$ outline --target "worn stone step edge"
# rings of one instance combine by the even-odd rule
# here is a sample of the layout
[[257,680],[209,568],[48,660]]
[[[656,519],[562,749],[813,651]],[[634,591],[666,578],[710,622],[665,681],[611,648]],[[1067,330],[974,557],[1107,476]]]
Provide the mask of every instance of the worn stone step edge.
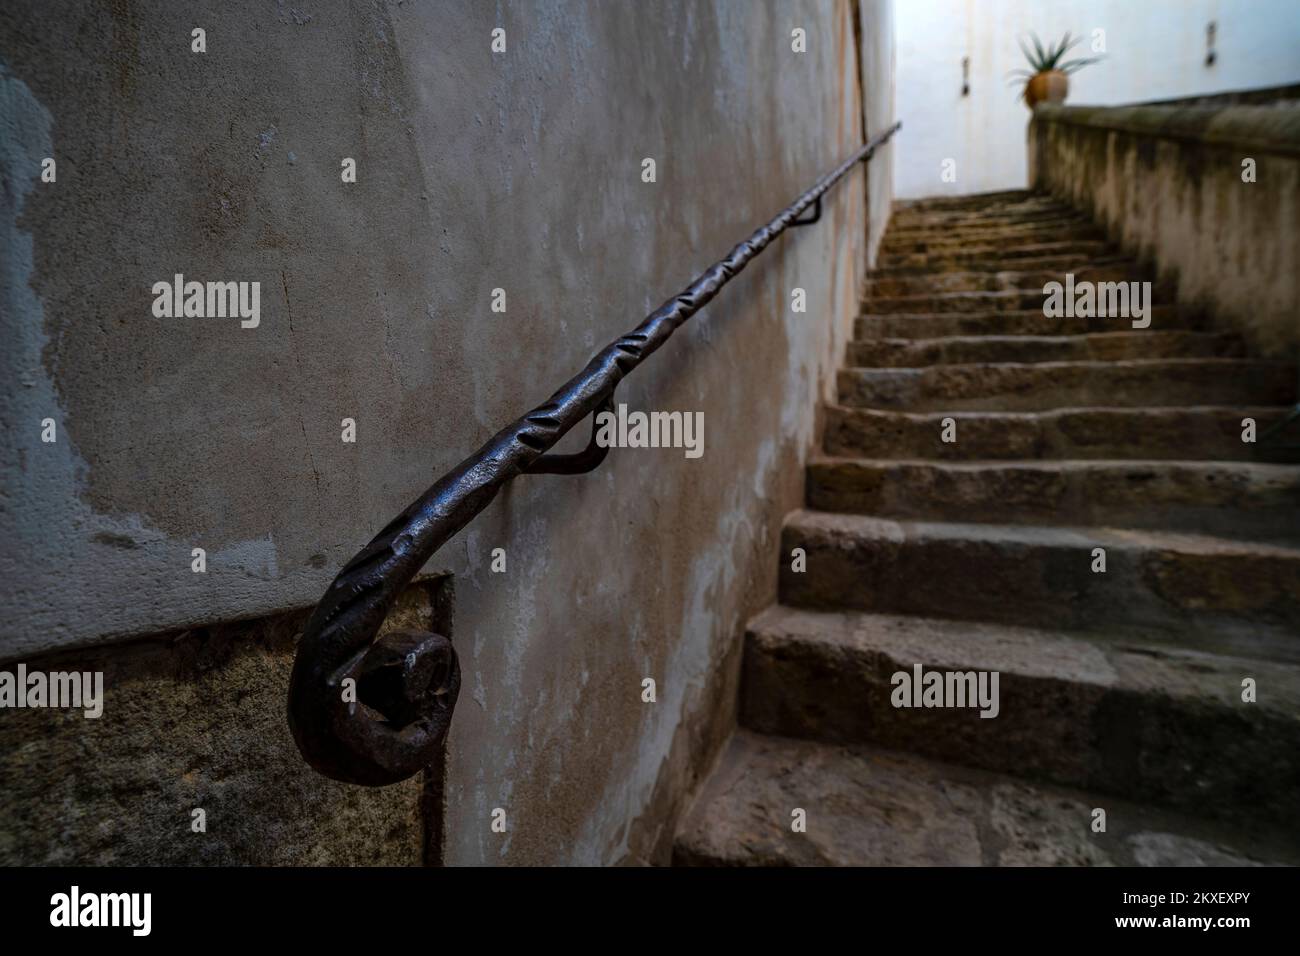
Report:
[[959,462],[866,459],[859,457],[818,457],[807,468],[806,505],[814,510],[881,515],[908,520],[954,520],[985,523],[1096,525],[1158,530],[1194,530],[1221,537],[1300,542],[1300,466],[1250,462],[1084,460]]
[[1035,246],[1054,241],[1106,241],[1106,235],[1093,224],[1081,221],[1072,223],[1021,224],[979,229],[966,229],[959,232],[946,229],[918,230],[898,235],[886,233],[879,248],[882,255],[908,255],[912,254],[943,255],[972,247],[995,246],[1012,249],[1024,246]]
[[1047,205],[1027,205],[988,212],[945,215],[910,215],[892,218],[883,236],[929,236],[948,233],[986,233],[990,231],[1012,229],[1028,229],[1058,225],[1096,224],[1075,211]]
[[932,196],[895,200],[893,206],[894,211],[914,209],[935,209],[994,204],[1001,202],[1029,199],[1041,199],[1045,201],[1055,201],[1048,194],[1029,189],[1014,188],[1001,190],[992,190],[980,193]]
[[[746,631],[740,715],[741,725],[759,732],[839,743],[869,743],[1028,779],[1067,785],[1222,818],[1248,812],[1281,824],[1290,821],[1300,804],[1300,666],[1192,651],[1171,643],[1139,642],[1092,634],[871,613],[815,611],[773,606],[753,620]],[[951,685],[975,696],[945,701],[949,706],[916,706],[929,673],[974,675],[976,681]],[[1245,680],[1253,681],[1254,701],[1242,700]]]
[[1070,240],[1058,242],[1047,242],[1009,248],[1001,244],[989,244],[934,254],[918,253],[890,254],[880,253],[877,262],[884,268],[912,265],[937,266],[1024,260],[1062,256],[1073,257],[1082,261],[1092,257],[1118,253],[1117,248],[1104,240]]
[[886,338],[853,340],[848,344],[846,359],[848,367],[869,368],[915,368],[936,365],[955,365],[993,363],[1036,363],[1074,361],[1110,361],[1126,359],[1240,357],[1245,356],[1245,343],[1233,333],[1197,332],[1147,329],[1101,333],[1085,333],[1069,336],[952,336],[929,339]]
[[[897,296],[870,295],[862,303],[862,313],[868,315],[913,314],[982,313],[1017,311],[1039,311],[1045,313],[1047,297],[1042,288],[1018,288],[986,291],[957,290]],[[1172,291],[1166,287],[1156,288],[1153,284],[1149,299],[1144,291],[1141,300],[1142,308],[1176,304]],[[1135,315],[1137,302],[1126,294],[1120,299],[1112,299],[1106,296],[1106,312]]]
[[952,220],[940,220],[927,224],[922,217],[892,217],[883,235],[885,240],[896,238],[911,239],[922,239],[996,230],[1029,231],[1076,227],[1098,228],[1096,221],[1081,213],[1071,210],[1055,210],[1049,209],[1036,211],[1026,218],[995,217],[991,220],[987,219],[965,217],[970,221]]
[[[869,747],[847,747],[763,736],[740,730],[734,735],[679,827],[674,844],[674,864],[701,866],[941,866],[1083,865],[1212,866],[1290,864],[1299,859],[1294,828],[1268,828],[1248,823],[1232,827],[1052,786],[1030,785],[1003,776]],[[1106,832],[1092,832],[1093,808],[1107,809]],[[795,832],[791,823],[795,807],[806,811],[806,832]]]
[[1023,363],[987,363],[927,366],[918,368],[844,368],[837,373],[838,399],[841,405],[918,411],[967,410],[1029,411],[1058,407],[1159,407],[1191,405],[1289,405],[1296,400],[1296,370],[1291,363],[1233,358],[1179,358]]
[[1004,336],[1015,335],[1057,336],[1125,331],[1203,331],[1208,326],[1203,316],[1183,310],[1179,306],[1159,304],[1152,308],[1147,329],[1133,329],[1131,319],[1111,317],[1057,318],[1044,316],[1041,309],[1003,312],[873,315],[860,316],[854,320],[853,340],[888,338],[926,339],[988,335]]
[[1047,270],[1079,273],[1086,269],[1118,264],[1132,264],[1136,261],[1130,256],[1117,251],[1082,258],[1075,255],[1050,255],[1022,258],[1015,261],[1004,262],[996,258],[957,265],[946,263],[894,265],[875,264],[868,276],[874,278],[922,277],[958,273],[986,273]]
[[[1288,414],[1288,407],[1065,408],[1034,412],[981,412],[919,413],[865,409],[832,404],[825,406],[824,452],[836,456],[963,461],[986,460],[1125,459],[1188,459],[1214,461],[1298,461],[1300,453],[1269,449],[1242,441],[1243,419],[1254,419],[1259,434]],[[954,420],[956,441],[943,442],[947,418]]]
[[[1274,542],[1248,542],[1180,532],[1089,527],[901,521],[878,517],[800,510],[788,516],[783,526],[779,586],[782,603],[808,608],[865,610],[893,614],[937,614],[948,618],[1036,626],[1048,623],[1064,629],[1118,629],[1128,634],[1144,631],[1185,634],[1203,649],[1281,660],[1300,658],[1300,547]],[[788,556],[802,548],[806,569],[797,572]],[[1098,549],[1104,549],[1105,572],[1093,571]]]
[[[1008,291],[1018,289],[1041,289],[1050,282],[1065,282],[1067,271],[1049,270],[1011,270],[1001,272],[975,271],[936,272],[921,276],[873,276],[864,285],[864,304],[874,296],[895,297],[930,295],[941,293]],[[1072,273],[1076,282],[1122,281],[1127,282],[1152,282],[1156,301],[1176,301],[1176,287],[1172,282],[1156,280],[1147,269],[1134,263],[1085,267]]]
[[1036,214],[1048,214],[1059,216],[1080,213],[1076,209],[1050,197],[1032,195],[993,202],[931,207],[911,206],[896,207],[891,210],[889,225],[912,226],[917,223],[930,224],[943,224],[971,220],[1003,219],[1030,216]]

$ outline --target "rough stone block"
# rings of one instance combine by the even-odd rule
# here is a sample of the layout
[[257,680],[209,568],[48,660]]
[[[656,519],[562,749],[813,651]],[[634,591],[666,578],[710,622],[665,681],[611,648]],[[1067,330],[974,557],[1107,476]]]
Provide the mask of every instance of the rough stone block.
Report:
[[[25,662],[29,670],[104,671],[103,716],[88,720],[79,709],[0,709],[0,865],[420,865],[425,861],[424,785],[420,776],[391,787],[373,789],[337,783],[313,771],[299,755],[286,723],[285,702],[295,646],[309,610],[299,610],[271,617],[149,637],[83,651],[68,651]],[[385,625],[450,631],[450,578],[436,578],[411,586]],[[206,812],[206,833],[192,832],[192,810]]]

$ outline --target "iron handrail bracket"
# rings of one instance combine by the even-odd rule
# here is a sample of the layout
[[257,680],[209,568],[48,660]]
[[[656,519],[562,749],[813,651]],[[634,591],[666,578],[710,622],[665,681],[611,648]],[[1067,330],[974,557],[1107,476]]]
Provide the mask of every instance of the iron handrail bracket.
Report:
[[618,383],[667,341],[674,331],[706,304],[759,253],[815,203],[857,163],[867,160],[902,124],[897,123],[869,141],[644,320],[637,328],[608,345],[544,404],[508,425],[405,509],[342,569],[310,616],[297,648],[288,697],[288,719],[295,741],[309,764],[332,779],[378,787],[405,779],[434,763],[450,723],[460,684],[459,663],[450,641],[441,635],[415,631],[379,632],[391,605],[435,552],[489,505],[504,485],[523,473],[579,474],[597,467],[607,452],[593,441],[585,451],[570,455],[544,454],[584,418],[610,406]]

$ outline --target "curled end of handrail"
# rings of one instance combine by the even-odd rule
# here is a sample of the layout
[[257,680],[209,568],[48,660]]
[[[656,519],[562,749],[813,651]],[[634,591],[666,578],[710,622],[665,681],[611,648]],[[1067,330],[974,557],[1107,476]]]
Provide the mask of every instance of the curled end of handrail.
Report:
[[288,720],[299,750],[314,769],[338,781],[371,786],[385,786],[408,778],[435,763],[449,728],[460,686],[460,671],[457,655],[449,639],[436,633],[407,630],[384,634],[335,674],[314,674],[307,656],[299,655],[291,682]]

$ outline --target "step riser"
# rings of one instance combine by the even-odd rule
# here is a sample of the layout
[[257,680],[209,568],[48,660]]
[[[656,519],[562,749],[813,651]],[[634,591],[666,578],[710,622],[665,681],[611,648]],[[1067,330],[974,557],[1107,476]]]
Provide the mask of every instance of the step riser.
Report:
[[1001,272],[1054,271],[1062,274],[1073,271],[1077,275],[1083,269],[1099,267],[1103,265],[1133,265],[1131,257],[1118,253],[1087,257],[1082,260],[1076,255],[1048,255],[1004,261],[996,258],[954,267],[949,264],[886,266],[878,262],[871,275],[873,279],[888,278],[923,278],[971,272],[994,274]]
[[1030,202],[1059,204],[1050,197],[1025,189],[1008,189],[975,194],[965,195],[935,196],[897,200],[893,207],[895,215],[911,212],[993,208],[1009,204]]
[[[927,315],[931,314],[1036,311],[1043,313],[1047,297],[1040,287],[984,292],[958,292],[895,297],[891,296],[869,296],[862,304],[863,315]],[[1174,304],[1168,289],[1157,290],[1153,285],[1150,299],[1143,293],[1144,306]]]
[[956,442],[942,442],[943,414],[915,414],[828,407],[824,446],[827,455],[896,459],[963,461],[1007,459],[1157,460],[1262,461],[1300,461],[1296,454],[1267,454],[1257,445],[1241,441],[1243,417],[1255,418],[1259,433],[1286,414],[1278,408],[1066,410],[1037,415],[956,414]]
[[1300,470],[1183,463],[1088,466],[1078,462],[1052,469],[1024,467],[1010,463],[972,468],[950,467],[929,463],[883,463],[852,460],[814,463],[808,468],[807,505],[820,511],[887,516],[901,520],[957,521],[1016,524],[1096,526],[1183,531],[1251,540],[1300,539],[1300,527],[1289,527],[1286,517],[1300,514]]
[[1238,357],[1244,355],[1244,344],[1236,336],[1173,332],[1145,332],[1070,337],[1040,338],[1027,337],[985,338],[975,337],[928,340],[881,339],[849,343],[846,362],[853,367],[878,368],[919,368],[932,365],[957,364],[1110,361],[1141,359]]
[[1113,254],[1114,250],[1104,241],[1077,240],[1057,243],[1046,243],[1007,248],[1001,244],[969,247],[964,250],[941,254],[880,255],[879,265],[886,267],[924,266],[929,268],[954,267],[966,264],[1013,262],[1019,260],[1050,257],[1071,257],[1077,262],[1085,262],[1092,257]]
[[893,675],[921,664],[927,670],[980,670],[976,661],[962,668],[875,650],[861,651],[751,633],[747,635],[742,682],[741,725],[762,733],[846,744],[871,744],[1006,774],[1150,802],[1211,817],[1292,822],[1300,779],[1300,722],[1260,708],[1102,687],[1004,670],[999,672],[999,715],[981,719],[977,709],[892,707]]
[[1172,407],[1196,405],[1289,405],[1295,402],[1296,372],[1288,365],[1235,361],[1192,360],[1167,362],[941,366],[916,369],[843,369],[838,374],[839,403],[846,406],[917,411],[1030,411],[1070,407]]
[[1040,201],[1032,201],[1024,203],[1009,204],[982,210],[974,209],[939,211],[920,211],[906,210],[895,213],[891,218],[888,232],[933,231],[964,226],[986,228],[1035,222],[1039,221],[1078,218],[1078,213],[1059,204]]
[[1052,200],[1037,197],[1028,199],[985,206],[956,206],[945,208],[916,208],[908,207],[896,209],[891,217],[889,229],[920,229],[965,224],[992,223],[1013,223],[1031,221],[1037,218],[1063,218],[1078,214],[1076,210]]
[[1066,225],[1049,225],[1035,228],[1013,227],[962,230],[957,236],[949,230],[923,230],[906,235],[890,236],[882,242],[880,253],[891,256],[920,254],[946,256],[973,247],[998,246],[1009,249],[1015,249],[1025,246],[1040,246],[1045,243],[1065,241],[1083,241],[1102,242],[1106,239],[1094,226],[1074,224]]
[[1031,233],[1059,234],[1071,229],[1084,229],[1100,236],[1100,231],[1092,221],[1076,213],[1059,213],[1044,215],[1038,214],[1024,221],[1002,220],[980,220],[962,223],[942,223],[918,226],[891,222],[885,236],[884,242],[932,241],[936,239],[968,239],[985,235],[991,236],[1020,235]]
[[[1050,282],[1065,282],[1065,272],[1046,270],[1022,271],[1001,272],[939,272],[924,276],[882,277],[868,279],[865,292],[869,296],[892,297],[915,296],[951,292],[993,292],[1020,289],[1040,289]],[[1154,281],[1148,272],[1131,263],[1075,270],[1075,282],[1137,282]],[[1172,301],[1174,289],[1169,283],[1159,288],[1153,284],[1158,299]]]
[[1059,208],[1038,208],[986,216],[972,215],[941,217],[910,217],[901,221],[891,221],[883,242],[893,241],[896,237],[903,240],[938,240],[1047,231],[1077,229],[1081,227],[1094,228],[1094,235],[1102,234],[1085,219],[1074,214],[1064,213]]
[[926,339],[986,335],[1008,336],[1012,335],[1061,336],[1128,331],[1200,330],[1205,324],[1200,317],[1181,311],[1174,305],[1155,305],[1150,314],[1150,327],[1142,330],[1134,330],[1130,319],[1110,317],[1102,318],[1054,318],[1043,315],[1041,310],[970,314],[959,313],[919,315],[863,316],[855,320],[854,340],[882,338]]
[[1207,553],[1169,550],[1112,541],[1106,548],[1107,572],[1092,573],[1092,540],[1081,537],[1076,545],[1003,539],[842,536],[788,524],[782,535],[782,555],[801,547],[807,555],[807,571],[795,573],[788,559],[781,562],[780,589],[782,604],[815,609],[847,608],[894,614],[935,615],[953,619],[1083,630],[1116,627],[1131,632],[1145,628],[1171,636],[1215,631],[1212,650],[1293,659],[1300,644],[1300,554],[1244,551]]
[[891,233],[883,240],[879,250],[882,254],[895,255],[959,251],[964,247],[980,247],[1006,244],[1010,246],[1037,245],[1065,240],[1076,241],[1104,241],[1107,237],[1094,227],[1080,220],[1067,221],[1047,221],[998,226],[975,226],[913,230],[896,234]]

